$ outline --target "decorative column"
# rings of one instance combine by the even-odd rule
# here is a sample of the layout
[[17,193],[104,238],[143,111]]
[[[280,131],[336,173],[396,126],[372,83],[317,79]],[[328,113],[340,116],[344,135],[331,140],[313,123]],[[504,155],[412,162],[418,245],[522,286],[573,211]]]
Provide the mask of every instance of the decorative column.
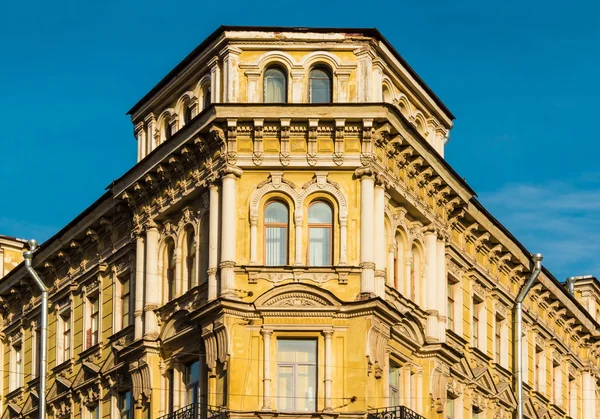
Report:
[[147,153],[146,150],[146,143],[144,127],[144,122],[139,122],[135,127],[134,131],[136,139],[138,143],[138,162],[144,158]]
[[425,284],[421,284],[421,295],[424,294],[425,298],[421,300],[428,314],[426,332],[426,336],[428,340],[439,341],[438,324],[438,318],[437,295],[442,291],[437,289],[437,273],[436,269],[437,261],[437,233],[434,227],[429,225],[424,233],[425,257]]
[[[303,99],[303,88],[304,70],[296,70],[291,72],[292,83],[292,87],[291,102],[294,103],[300,103],[304,102]],[[308,97],[307,100],[308,102]]]
[[155,128],[156,119],[154,114],[150,114],[145,118],[146,134],[146,145],[145,149],[146,151],[146,155],[150,153],[157,145],[154,140]]
[[248,103],[257,103],[261,102],[259,92],[259,81],[261,73],[259,70],[246,70],[245,74],[247,78],[247,99]]
[[348,220],[347,216],[341,217],[341,215],[339,220],[340,226],[340,254],[339,265],[347,265],[347,224]]
[[295,259],[294,266],[300,266],[304,265],[302,258],[303,240],[303,228],[302,230],[303,222],[303,217],[302,208],[296,209],[294,214],[295,230]]
[[385,188],[382,182],[377,182],[374,189],[374,225],[375,247],[375,262],[376,266],[375,275],[375,289],[376,295],[384,299],[385,295],[386,258],[385,243],[386,245],[385,216]]
[[144,307],[144,265],[145,245],[144,232],[139,232],[136,238],[136,260],[135,283],[135,292],[134,296],[135,300],[134,307],[134,339],[137,340],[142,338],[143,334],[143,318],[142,318]]
[[146,239],[146,260],[145,295],[144,307],[145,317],[145,324],[144,337],[152,339],[157,337],[159,333],[157,318],[154,310],[158,308],[160,304],[160,295],[162,294],[160,288],[160,279],[157,270],[158,247],[159,233],[156,225],[152,225],[147,228]]
[[445,237],[442,235],[438,235],[437,246],[437,267],[436,265],[437,283],[436,292],[438,295],[438,310],[439,314],[438,321],[440,333],[440,341],[445,343],[446,339],[446,333],[445,333],[447,325],[448,309],[448,283],[446,267],[446,246]]
[[223,63],[223,103],[230,103],[237,102],[238,94],[238,63],[241,50],[238,48],[230,46],[226,46],[220,53]]
[[395,269],[402,269],[401,263],[398,263],[398,266],[395,266],[395,256],[397,252],[397,247],[395,241],[392,237],[388,240],[387,251],[387,264],[388,268],[386,278],[387,276],[387,284],[392,287],[396,288],[395,279]]
[[331,330],[323,331],[325,343],[325,379],[324,410],[326,412],[333,411],[332,400],[332,339],[333,331]]
[[217,280],[218,258],[219,232],[219,188],[217,184],[212,182],[209,187],[209,246],[208,269],[207,273],[208,279],[208,300],[211,301],[217,298]]
[[366,299],[371,298],[374,294],[375,289],[374,282],[374,271],[375,265],[373,259],[374,239],[373,241],[374,221],[374,180],[370,167],[356,169],[355,175],[360,178],[361,188],[360,252],[360,265],[362,269],[361,276],[361,280],[360,299]]
[[262,329],[260,332],[263,338],[263,406],[261,410],[266,411],[272,411],[271,402],[271,373],[270,369],[271,359],[271,339],[273,331],[272,330]]
[[210,73],[211,103],[220,103],[221,101],[220,82],[220,78],[219,57],[215,56],[208,62],[207,66],[210,68]]
[[383,61],[379,58],[373,59],[372,68],[372,85],[371,102],[383,102]]
[[370,47],[365,47],[356,51],[355,54],[357,58],[357,86],[358,102],[371,102],[371,83],[372,61],[375,56]]
[[238,298],[234,291],[235,283],[235,275],[234,268],[236,264],[236,254],[237,238],[236,234],[237,218],[237,179],[242,173],[241,169],[231,166],[224,169],[222,180],[222,210],[221,233],[221,261],[220,265],[221,273],[220,275],[221,283],[220,297],[224,297],[237,299]]

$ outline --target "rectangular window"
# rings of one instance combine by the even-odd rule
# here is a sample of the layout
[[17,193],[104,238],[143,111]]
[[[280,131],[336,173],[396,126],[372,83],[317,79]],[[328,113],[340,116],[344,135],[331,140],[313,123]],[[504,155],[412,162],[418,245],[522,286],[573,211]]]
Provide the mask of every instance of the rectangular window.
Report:
[[455,419],[455,415],[454,410],[455,409],[454,404],[454,399],[448,396],[446,404],[446,419]]
[[316,340],[282,340],[277,341],[277,389],[278,409],[282,411],[305,412],[312,412],[316,411],[316,393],[317,373],[316,368],[317,348],[317,344]]
[[99,300],[98,296],[88,298],[88,306],[90,314],[89,317],[89,323],[88,328],[86,334],[86,349],[92,347],[98,343],[99,331]]
[[535,350],[535,390],[541,393],[545,393],[546,375],[546,366],[544,350],[539,346],[536,345]]
[[552,377],[553,401],[555,405],[560,406],[562,405],[562,377],[560,365],[559,361],[553,360]]
[[495,320],[495,362],[500,365],[502,361],[502,335],[503,319],[497,316]]
[[196,361],[185,365],[184,379],[186,388],[186,404],[199,403],[200,378],[200,365],[199,361]]
[[20,344],[12,346],[12,357],[11,368],[12,376],[10,382],[10,391],[12,391],[23,386],[23,359],[22,346]]
[[309,262],[310,266],[327,266],[331,265],[331,227],[311,227],[309,231],[310,237],[309,248],[310,260]]
[[130,390],[125,392],[120,392],[118,396],[118,401],[119,419],[132,419],[131,412],[132,412],[131,405],[131,394]]
[[389,368],[389,401],[388,406],[399,406],[399,368],[396,366],[391,364]]
[[32,379],[39,376],[40,356],[41,352],[40,350],[41,346],[40,333],[40,329],[33,330],[32,339]]
[[91,419],[100,419],[99,405],[94,405],[96,406],[90,407],[88,409],[88,418]]
[[568,398],[568,412],[570,417],[575,418],[577,417],[577,388],[575,376],[569,375],[569,380],[567,388],[568,394],[567,400]]
[[71,358],[71,314],[69,310],[64,310],[59,314],[58,319],[57,332],[56,336],[57,342],[57,364],[63,363]]
[[121,308],[122,324],[122,328],[127,328],[130,324],[130,281],[128,276],[121,281]]
[[472,333],[471,346],[477,348],[479,347],[479,316],[480,306],[481,302],[474,298],[473,297],[472,308]]
[[447,329],[454,330],[454,316],[455,304],[454,289],[456,285],[449,281],[447,283],[447,299],[448,297],[447,306]]

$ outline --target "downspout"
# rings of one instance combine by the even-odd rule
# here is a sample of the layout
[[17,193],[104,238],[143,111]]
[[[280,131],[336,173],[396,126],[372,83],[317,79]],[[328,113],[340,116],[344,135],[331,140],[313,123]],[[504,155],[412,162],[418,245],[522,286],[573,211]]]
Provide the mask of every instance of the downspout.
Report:
[[41,327],[39,363],[39,397],[38,410],[40,419],[46,419],[46,381],[47,359],[47,338],[48,316],[48,290],[46,286],[32,266],[33,253],[38,246],[37,241],[33,240],[28,240],[29,251],[24,252],[23,255],[26,269],[29,275],[33,280],[35,284],[41,292]]
[[515,372],[515,384],[517,396],[517,419],[523,419],[523,377],[522,364],[523,355],[522,330],[523,326],[522,315],[522,303],[541,272],[543,255],[538,253],[533,256],[533,268],[530,276],[521,289],[516,299],[514,308],[513,325],[514,336],[513,337],[514,350],[513,357],[513,368]]

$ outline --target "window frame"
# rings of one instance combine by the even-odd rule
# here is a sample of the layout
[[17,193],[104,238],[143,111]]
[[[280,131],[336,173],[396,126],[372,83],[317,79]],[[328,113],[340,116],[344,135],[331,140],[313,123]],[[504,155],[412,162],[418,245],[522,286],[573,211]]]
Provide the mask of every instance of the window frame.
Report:
[[[291,212],[289,203],[282,199],[274,198],[267,201],[264,206],[263,213],[263,258],[265,266],[285,266],[289,265],[290,241],[290,216]],[[267,260],[267,228],[286,228],[285,237],[285,263],[282,265],[269,264]],[[265,217],[268,206],[274,203],[280,203],[287,209],[287,223],[268,223]]]
[[164,258],[164,278],[166,279],[167,293],[167,302],[171,301],[176,298],[177,291],[176,282],[176,267],[177,263],[176,256],[176,245],[175,240],[171,237],[167,237],[165,241]]
[[[388,372],[388,406],[400,406],[400,371],[401,367],[394,362],[390,362]],[[396,376],[397,385],[395,388],[392,384],[392,376]],[[395,393],[395,397],[391,396]]]
[[[264,103],[273,104],[288,103],[288,89],[289,84],[287,70],[279,64],[273,64],[275,65],[270,65],[264,70],[263,77],[263,98],[262,102]],[[275,102],[267,101],[267,89],[268,85],[267,82],[268,72],[270,71],[278,71],[281,75],[283,79],[283,100],[279,102]]]
[[[334,207],[329,200],[317,198],[312,200],[307,207],[307,232],[308,236],[307,245],[307,266],[312,267],[323,267],[334,266],[334,237],[335,215]],[[311,264],[311,228],[328,228],[330,241],[329,245],[330,249],[329,254],[329,264],[317,265]],[[319,203],[322,203],[328,206],[331,212],[331,223],[310,223],[310,210],[312,206]]]
[[[308,102],[312,104],[327,104],[334,103],[333,98],[333,72],[330,66],[321,63],[316,65],[315,65],[309,70],[308,75]],[[315,78],[311,75],[316,71],[323,71],[327,76],[329,84],[329,101],[323,102],[313,102],[313,96],[312,81],[313,79],[317,80],[319,78]]]
[[19,339],[11,344],[10,361],[10,367],[9,392],[11,392],[21,388],[24,386],[24,374],[23,343],[22,339]]
[[[130,273],[119,278],[120,293],[121,325],[121,329],[124,329],[132,324],[131,317],[131,313],[132,303],[131,299],[132,291],[131,287],[132,283],[132,279]],[[127,305],[127,310],[124,309]]]
[[[319,378],[318,360],[319,352],[319,343],[317,338],[307,338],[281,337],[276,340],[276,375],[277,383],[276,387],[279,391],[280,373],[280,367],[287,367],[292,366],[292,382],[293,386],[290,399],[291,398],[294,407],[290,410],[282,408],[279,404],[281,401],[288,398],[281,394],[277,394],[278,405],[277,406],[277,410],[281,412],[317,412],[319,395],[319,386],[318,388]],[[306,362],[287,362],[279,361],[279,341],[289,341],[293,342],[306,341],[314,342],[314,363]],[[297,384],[298,380],[298,373],[297,375],[298,366],[305,366],[314,367],[314,381],[309,384],[314,384],[314,394],[312,398],[313,406],[313,410],[308,410],[304,411],[298,410],[298,399],[304,399],[308,405],[309,398],[298,397],[298,388]]]
[[99,344],[100,340],[100,312],[101,306],[100,295],[99,291],[87,296],[86,300],[87,310],[87,324],[85,337],[86,341],[85,350],[91,348]]
[[481,305],[483,304],[483,300],[479,297],[473,294],[472,301],[471,326],[471,347],[479,349],[481,345],[480,326],[482,320],[480,310],[481,312]]
[[59,310],[57,318],[58,322],[58,330],[56,335],[57,343],[56,347],[57,351],[57,355],[56,364],[59,365],[72,359],[72,345],[73,341],[72,336],[72,312],[69,305],[66,305]]
[[447,323],[446,328],[452,331],[455,331],[455,309],[456,301],[455,290],[457,283],[452,281],[449,276],[447,279]]
[[[132,406],[131,390],[127,390],[118,392],[117,395],[117,408],[119,419],[132,419],[132,415],[133,411]],[[127,408],[127,403],[129,403],[129,408]]]
[[[185,277],[186,285],[188,290],[198,285],[197,261],[198,241],[195,228],[189,223],[184,229],[184,240],[183,244],[185,252],[185,256],[182,261],[184,265],[183,270]],[[193,253],[189,251],[193,249]]]

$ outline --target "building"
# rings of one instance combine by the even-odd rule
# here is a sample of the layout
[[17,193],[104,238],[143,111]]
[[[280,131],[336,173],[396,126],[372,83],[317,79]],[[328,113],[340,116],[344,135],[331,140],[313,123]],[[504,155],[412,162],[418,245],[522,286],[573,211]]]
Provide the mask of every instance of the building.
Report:
[[[378,31],[371,29],[335,29],[219,27],[129,111],[138,143],[138,163],[120,178],[95,203],[37,250],[32,264],[50,287],[48,409],[50,418],[301,418],[419,418],[508,418],[516,408],[512,312],[516,296],[531,272],[532,254],[477,202],[473,191],[443,158],[454,116]],[[544,269],[524,303],[525,418],[598,418],[600,289],[596,278],[573,278],[571,290]],[[20,265],[0,281],[3,378],[1,404],[2,418],[34,418],[38,407],[37,378],[39,300]]]
[[23,259],[23,255],[22,255],[25,244],[24,240],[13,237],[2,235],[0,235],[0,278],[7,274],[19,264]]

